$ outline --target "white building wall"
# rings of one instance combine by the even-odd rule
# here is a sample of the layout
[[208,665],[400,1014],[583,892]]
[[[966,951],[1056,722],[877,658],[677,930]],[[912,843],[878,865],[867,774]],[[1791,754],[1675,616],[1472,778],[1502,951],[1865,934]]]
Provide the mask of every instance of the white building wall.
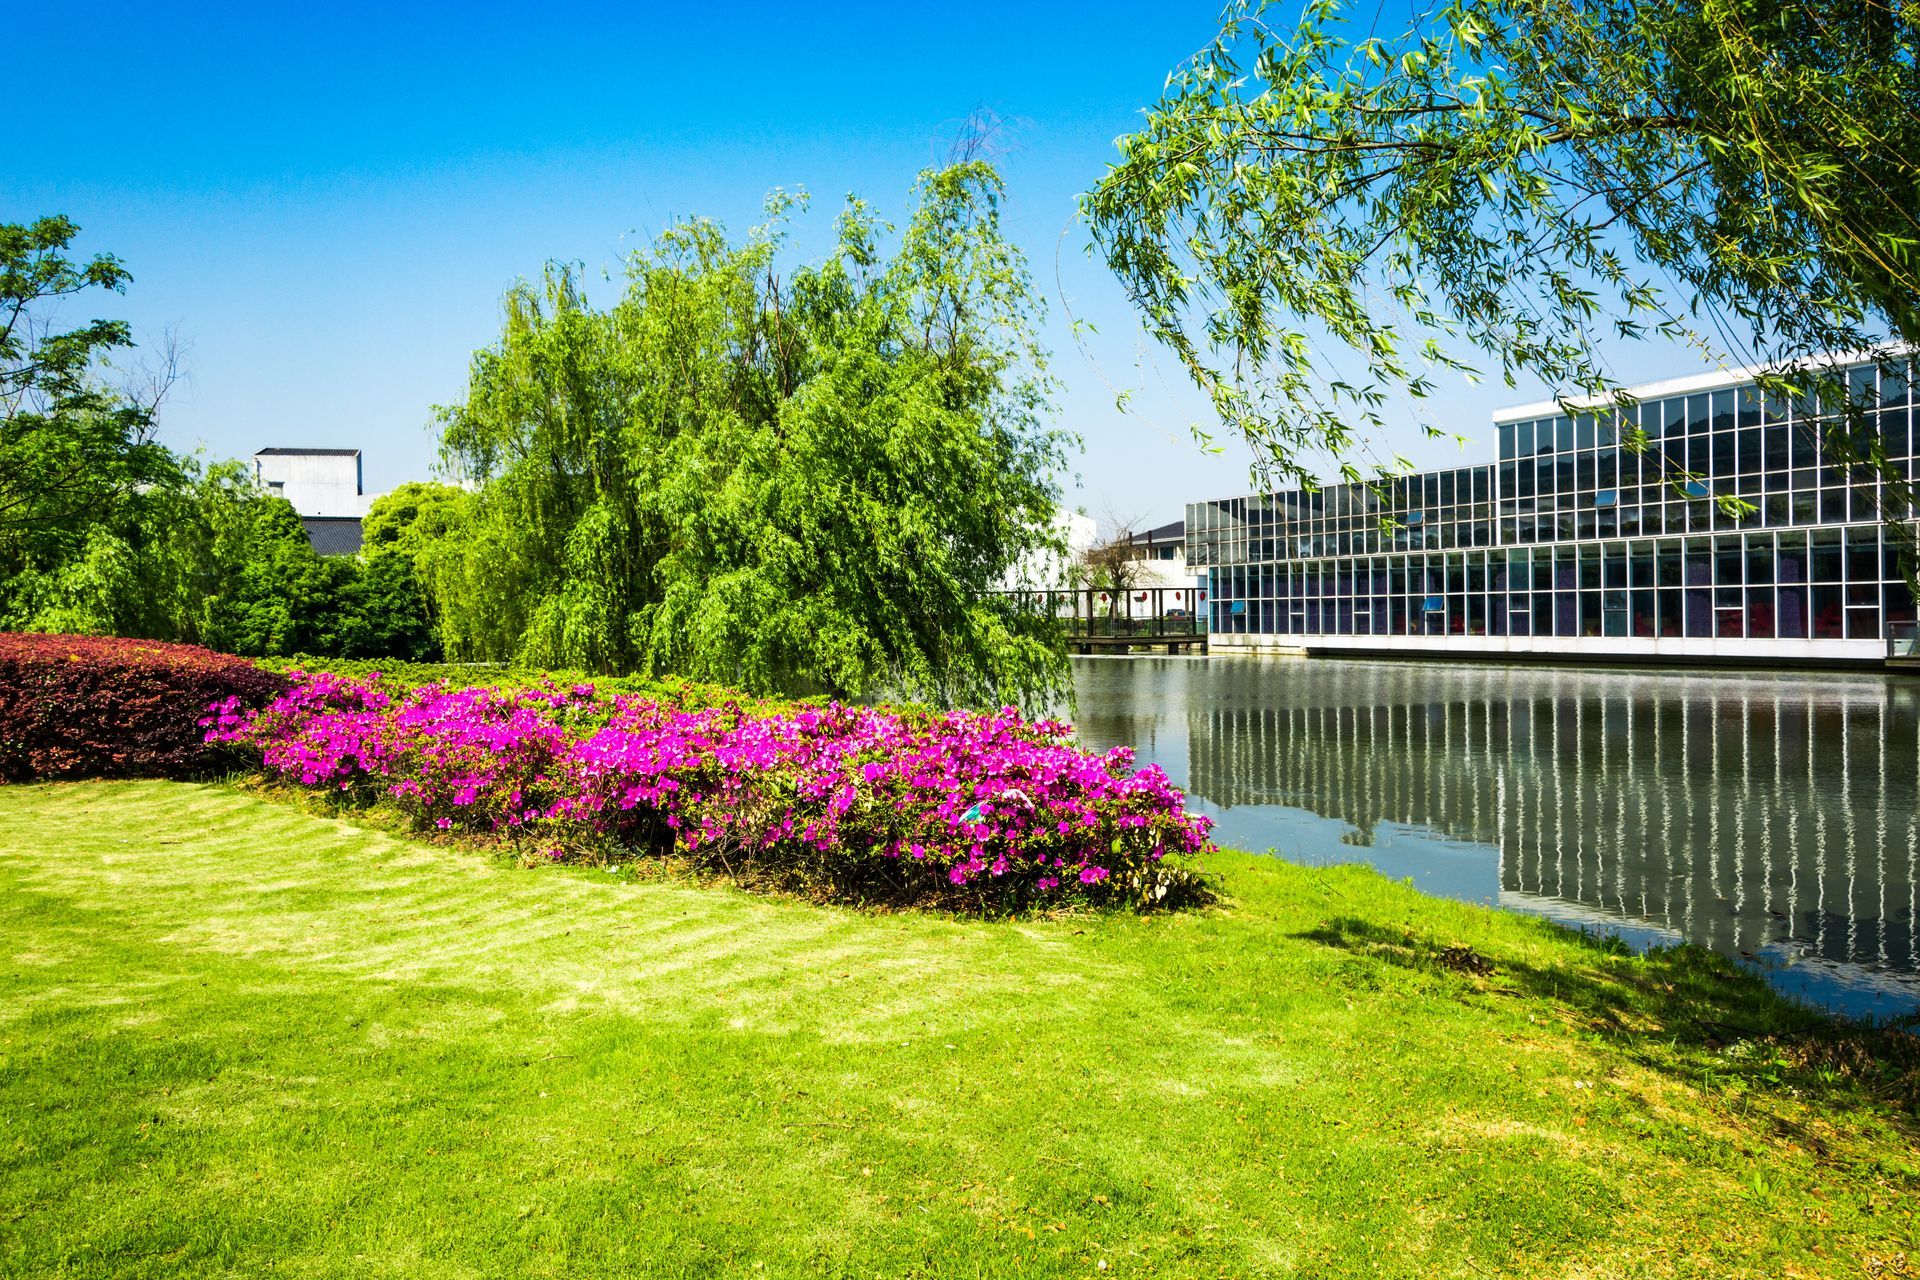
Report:
[[1057,509],[1052,520],[1053,531],[1065,540],[1066,558],[1044,555],[1028,555],[1008,572],[1003,582],[1004,590],[1036,590],[1060,588],[1069,585],[1073,567],[1095,543],[1096,527],[1094,519],[1079,512]]
[[364,517],[370,500],[364,493],[360,454],[356,451],[261,451],[253,457],[254,478],[270,491],[287,499],[301,516]]

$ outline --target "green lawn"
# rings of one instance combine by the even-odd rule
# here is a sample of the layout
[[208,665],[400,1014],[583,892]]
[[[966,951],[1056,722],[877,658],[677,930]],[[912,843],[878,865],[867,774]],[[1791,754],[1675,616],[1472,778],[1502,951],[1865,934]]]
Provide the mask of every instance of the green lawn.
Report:
[[[1818,1035],[1762,1042],[1751,1033],[1808,1026],[1753,982],[1702,958],[1622,959],[1535,921],[1424,898],[1359,869],[1305,870],[1267,859],[1220,856],[1230,902],[1203,914],[978,923],[916,915],[866,915],[682,883],[627,883],[601,870],[518,869],[484,854],[411,843],[217,786],[130,782],[0,789],[0,1276],[1461,1276],[1902,1276],[1919,1264],[1920,1128],[1843,1069],[1852,1046]],[[1442,963],[1455,944],[1491,959],[1490,975]]]

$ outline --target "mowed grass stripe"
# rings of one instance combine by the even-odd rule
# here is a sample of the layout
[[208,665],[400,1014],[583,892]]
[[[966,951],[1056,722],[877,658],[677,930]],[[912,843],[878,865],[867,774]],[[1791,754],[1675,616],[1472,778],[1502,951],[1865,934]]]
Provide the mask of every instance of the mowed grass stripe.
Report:
[[[873,990],[848,1016],[843,993],[834,997],[836,1031],[886,1037],[891,1023],[916,1018],[949,985],[963,982],[979,996],[997,987],[1009,999],[1032,984],[1087,990],[1110,965],[1087,955],[1055,974],[1024,975],[1017,984],[997,969],[993,940],[968,924],[906,916],[868,918],[833,910],[794,911],[791,905],[701,888],[600,883],[591,874],[533,875],[472,851],[424,847],[254,801],[252,810],[230,808],[234,793],[203,789],[190,806],[176,795],[128,806],[127,818],[143,830],[170,818],[205,829],[194,841],[142,848],[113,835],[88,837],[94,815],[84,807],[70,815],[80,847],[101,855],[104,875],[117,886],[135,866],[145,872],[147,912],[178,903],[178,923],[162,939],[187,948],[285,957],[289,964],[324,964],[347,973],[394,980],[445,977],[544,985],[557,998],[587,995],[628,1010],[658,1004],[664,979],[674,979],[673,991],[733,991],[742,1006],[804,1008],[809,995],[854,982]],[[279,873],[257,884],[247,879],[248,811],[271,815],[256,837],[271,846],[311,823],[330,833],[312,852],[330,872],[320,884]]]
[[[786,919],[779,928],[763,903],[677,887],[658,892],[560,877],[537,877],[469,852],[416,846],[208,788],[195,795],[164,794],[143,804],[129,796],[125,818],[143,830],[169,820],[204,829],[203,836],[144,848],[126,837],[98,834],[96,807],[68,805],[40,824],[40,830],[100,859],[96,872],[27,874],[26,883],[44,891],[62,879],[69,891],[90,880],[103,891],[121,892],[140,876],[143,914],[150,923],[174,922],[161,939],[186,947],[249,955],[282,955],[291,963],[326,963],[356,975],[395,978],[452,975],[564,985],[570,965],[606,972],[605,959],[642,964],[663,975],[700,965],[699,981],[720,985],[787,977],[777,944],[789,940],[802,946],[831,931],[834,924]],[[308,825],[326,834],[304,846],[326,873],[321,881],[279,875],[256,883],[247,878],[254,843],[290,843]],[[518,962],[532,950],[550,962],[533,971]],[[636,896],[662,911],[651,916],[634,911]],[[654,941],[636,954],[640,937]]]
[[[0,1275],[1085,1275],[1384,1275],[1853,1275],[1914,1248],[1916,1173],[1911,1119],[1840,1085],[1753,1068],[1704,1041],[1700,1021],[1764,1028],[1804,1022],[1756,984],[1712,963],[1608,957],[1539,922],[1422,898],[1354,868],[1317,871],[1223,854],[1231,904],[1209,914],[988,922],[842,911],[681,883],[619,883],[597,870],[519,869],[481,852],[420,845],[213,786],[135,783],[0,788],[0,1115]],[[1491,978],[1447,972],[1431,956],[1457,942],[1494,959]]]

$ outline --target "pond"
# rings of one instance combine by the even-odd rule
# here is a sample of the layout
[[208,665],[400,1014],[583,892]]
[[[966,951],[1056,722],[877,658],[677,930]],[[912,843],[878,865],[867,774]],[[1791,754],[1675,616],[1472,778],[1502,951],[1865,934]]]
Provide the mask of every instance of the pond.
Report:
[[1091,747],[1129,744],[1188,790],[1193,807],[1216,817],[1219,843],[1314,864],[1361,861],[1430,893],[1529,911],[1645,946],[1688,940],[1743,958],[1794,998],[1856,1016],[1897,1017],[1920,1009],[1920,680],[1874,673],[1765,673],[1599,669],[1222,656],[1075,658],[1079,735]]

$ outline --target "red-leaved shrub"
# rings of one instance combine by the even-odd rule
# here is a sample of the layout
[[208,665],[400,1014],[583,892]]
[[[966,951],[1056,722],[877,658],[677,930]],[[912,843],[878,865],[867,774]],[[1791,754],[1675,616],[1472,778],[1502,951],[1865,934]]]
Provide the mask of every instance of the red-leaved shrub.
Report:
[[80,636],[0,633],[0,781],[93,777],[193,777],[217,771],[233,758],[226,749],[206,743],[200,722],[210,704],[232,697],[249,706],[264,706],[286,687],[286,677],[264,671],[245,659],[194,646],[142,640]]

